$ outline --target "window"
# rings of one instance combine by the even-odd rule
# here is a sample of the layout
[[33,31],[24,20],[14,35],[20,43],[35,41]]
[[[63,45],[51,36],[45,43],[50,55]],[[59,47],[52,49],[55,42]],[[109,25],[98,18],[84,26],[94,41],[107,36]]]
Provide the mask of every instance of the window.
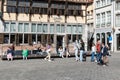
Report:
[[15,23],[11,23],[10,26],[10,32],[15,32],[16,30],[16,24]]
[[74,10],[73,12],[73,10],[69,10],[68,12],[69,16],[73,15]]
[[116,2],[116,10],[120,10],[120,2],[118,2],[120,1]]
[[7,12],[10,13],[15,13],[16,11],[16,7],[12,6],[7,6]]
[[4,43],[9,43],[9,34],[4,34]]
[[50,24],[50,33],[54,33],[54,24]]
[[29,8],[27,7],[20,7],[19,5],[18,9],[18,13],[29,13]]
[[111,11],[108,11],[107,14],[107,26],[110,26],[111,24]]
[[39,9],[40,10],[39,8],[35,7],[32,8],[32,13],[39,14],[40,13]]
[[96,8],[100,7],[100,1],[96,1]]
[[15,34],[10,34],[10,43],[14,43],[15,41]]
[[56,32],[59,33],[60,33],[60,24],[57,24],[56,28]]
[[77,31],[77,27],[78,26],[74,25],[73,24],[72,29],[73,34],[77,33],[78,29]]
[[37,27],[37,32],[42,32],[42,24],[38,24]]
[[116,27],[120,27],[120,14],[119,14],[117,15],[116,16]]
[[65,33],[65,25],[63,23],[61,26],[61,33]]
[[24,34],[24,43],[28,43],[28,34]]
[[78,33],[82,33],[82,25],[78,25]]
[[26,23],[24,25],[24,32],[29,32],[29,25],[30,24]]
[[18,26],[18,32],[23,32],[22,26],[23,28],[23,23],[19,23]]
[[31,26],[31,32],[36,32],[36,24],[33,23]]
[[67,30],[66,28],[67,32],[68,33],[72,33],[72,26],[71,25],[67,25]]
[[96,17],[96,27],[100,27],[100,14],[97,14]]
[[43,24],[43,32],[48,32],[48,25],[47,24]]
[[47,14],[47,8],[41,8],[40,11],[41,14]]
[[101,23],[102,21],[101,27],[105,27],[105,13],[106,12],[102,13],[102,18]]
[[102,6],[105,6],[106,5],[106,1],[104,0],[100,1],[102,2]]
[[107,4],[111,4],[112,1],[111,0],[107,0]]
[[5,32],[9,32],[9,23],[5,23],[4,30]]

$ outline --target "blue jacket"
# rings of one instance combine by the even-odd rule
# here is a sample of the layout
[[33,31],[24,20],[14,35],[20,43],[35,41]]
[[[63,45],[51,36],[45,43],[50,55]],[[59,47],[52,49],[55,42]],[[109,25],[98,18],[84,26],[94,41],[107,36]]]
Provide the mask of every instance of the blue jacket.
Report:
[[12,54],[13,56],[14,52],[12,49],[8,49],[7,52],[7,54]]

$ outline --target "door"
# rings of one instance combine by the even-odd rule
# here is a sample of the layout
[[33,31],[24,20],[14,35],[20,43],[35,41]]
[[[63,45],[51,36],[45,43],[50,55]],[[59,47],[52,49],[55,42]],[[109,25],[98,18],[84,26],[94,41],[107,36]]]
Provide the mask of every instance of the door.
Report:
[[63,44],[63,36],[57,36],[57,42],[56,46],[57,52],[58,54],[58,50],[61,45],[62,48]]

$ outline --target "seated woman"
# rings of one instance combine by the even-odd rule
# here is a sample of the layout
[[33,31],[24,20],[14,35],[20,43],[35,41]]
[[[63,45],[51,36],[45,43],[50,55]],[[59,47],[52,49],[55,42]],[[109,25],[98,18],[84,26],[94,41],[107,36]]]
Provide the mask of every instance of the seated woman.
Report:
[[13,59],[13,51],[10,46],[9,48],[8,46],[7,55],[7,59],[9,62],[10,58],[12,62]]

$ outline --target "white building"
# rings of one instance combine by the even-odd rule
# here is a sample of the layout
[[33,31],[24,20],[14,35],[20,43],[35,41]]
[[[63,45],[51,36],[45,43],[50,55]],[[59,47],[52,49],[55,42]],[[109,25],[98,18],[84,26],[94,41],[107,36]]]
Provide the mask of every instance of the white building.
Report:
[[[115,50],[113,48],[114,44],[113,46],[114,40],[113,39],[114,35],[113,37],[114,30],[113,26],[114,28],[114,18],[113,13],[114,15],[114,10],[113,1],[111,0],[94,0],[94,7],[95,5],[94,12],[94,22],[95,36],[94,34],[95,39],[95,43],[96,43],[98,39],[99,41],[100,39],[101,43],[109,44],[109,45],[111,49],[111,51]],[[110,42],[109,38],[112,37],[112,39]]]
[[115,0],[113,4],[114,8],[114,20],[113,18],[114,21],[112,22],[116,23],[114,25],[114,39],[115,37],[114,41],[115,39],[114,44],[115,42],[114,47],[115,52],[116,51],[120,51],[120,0]]

